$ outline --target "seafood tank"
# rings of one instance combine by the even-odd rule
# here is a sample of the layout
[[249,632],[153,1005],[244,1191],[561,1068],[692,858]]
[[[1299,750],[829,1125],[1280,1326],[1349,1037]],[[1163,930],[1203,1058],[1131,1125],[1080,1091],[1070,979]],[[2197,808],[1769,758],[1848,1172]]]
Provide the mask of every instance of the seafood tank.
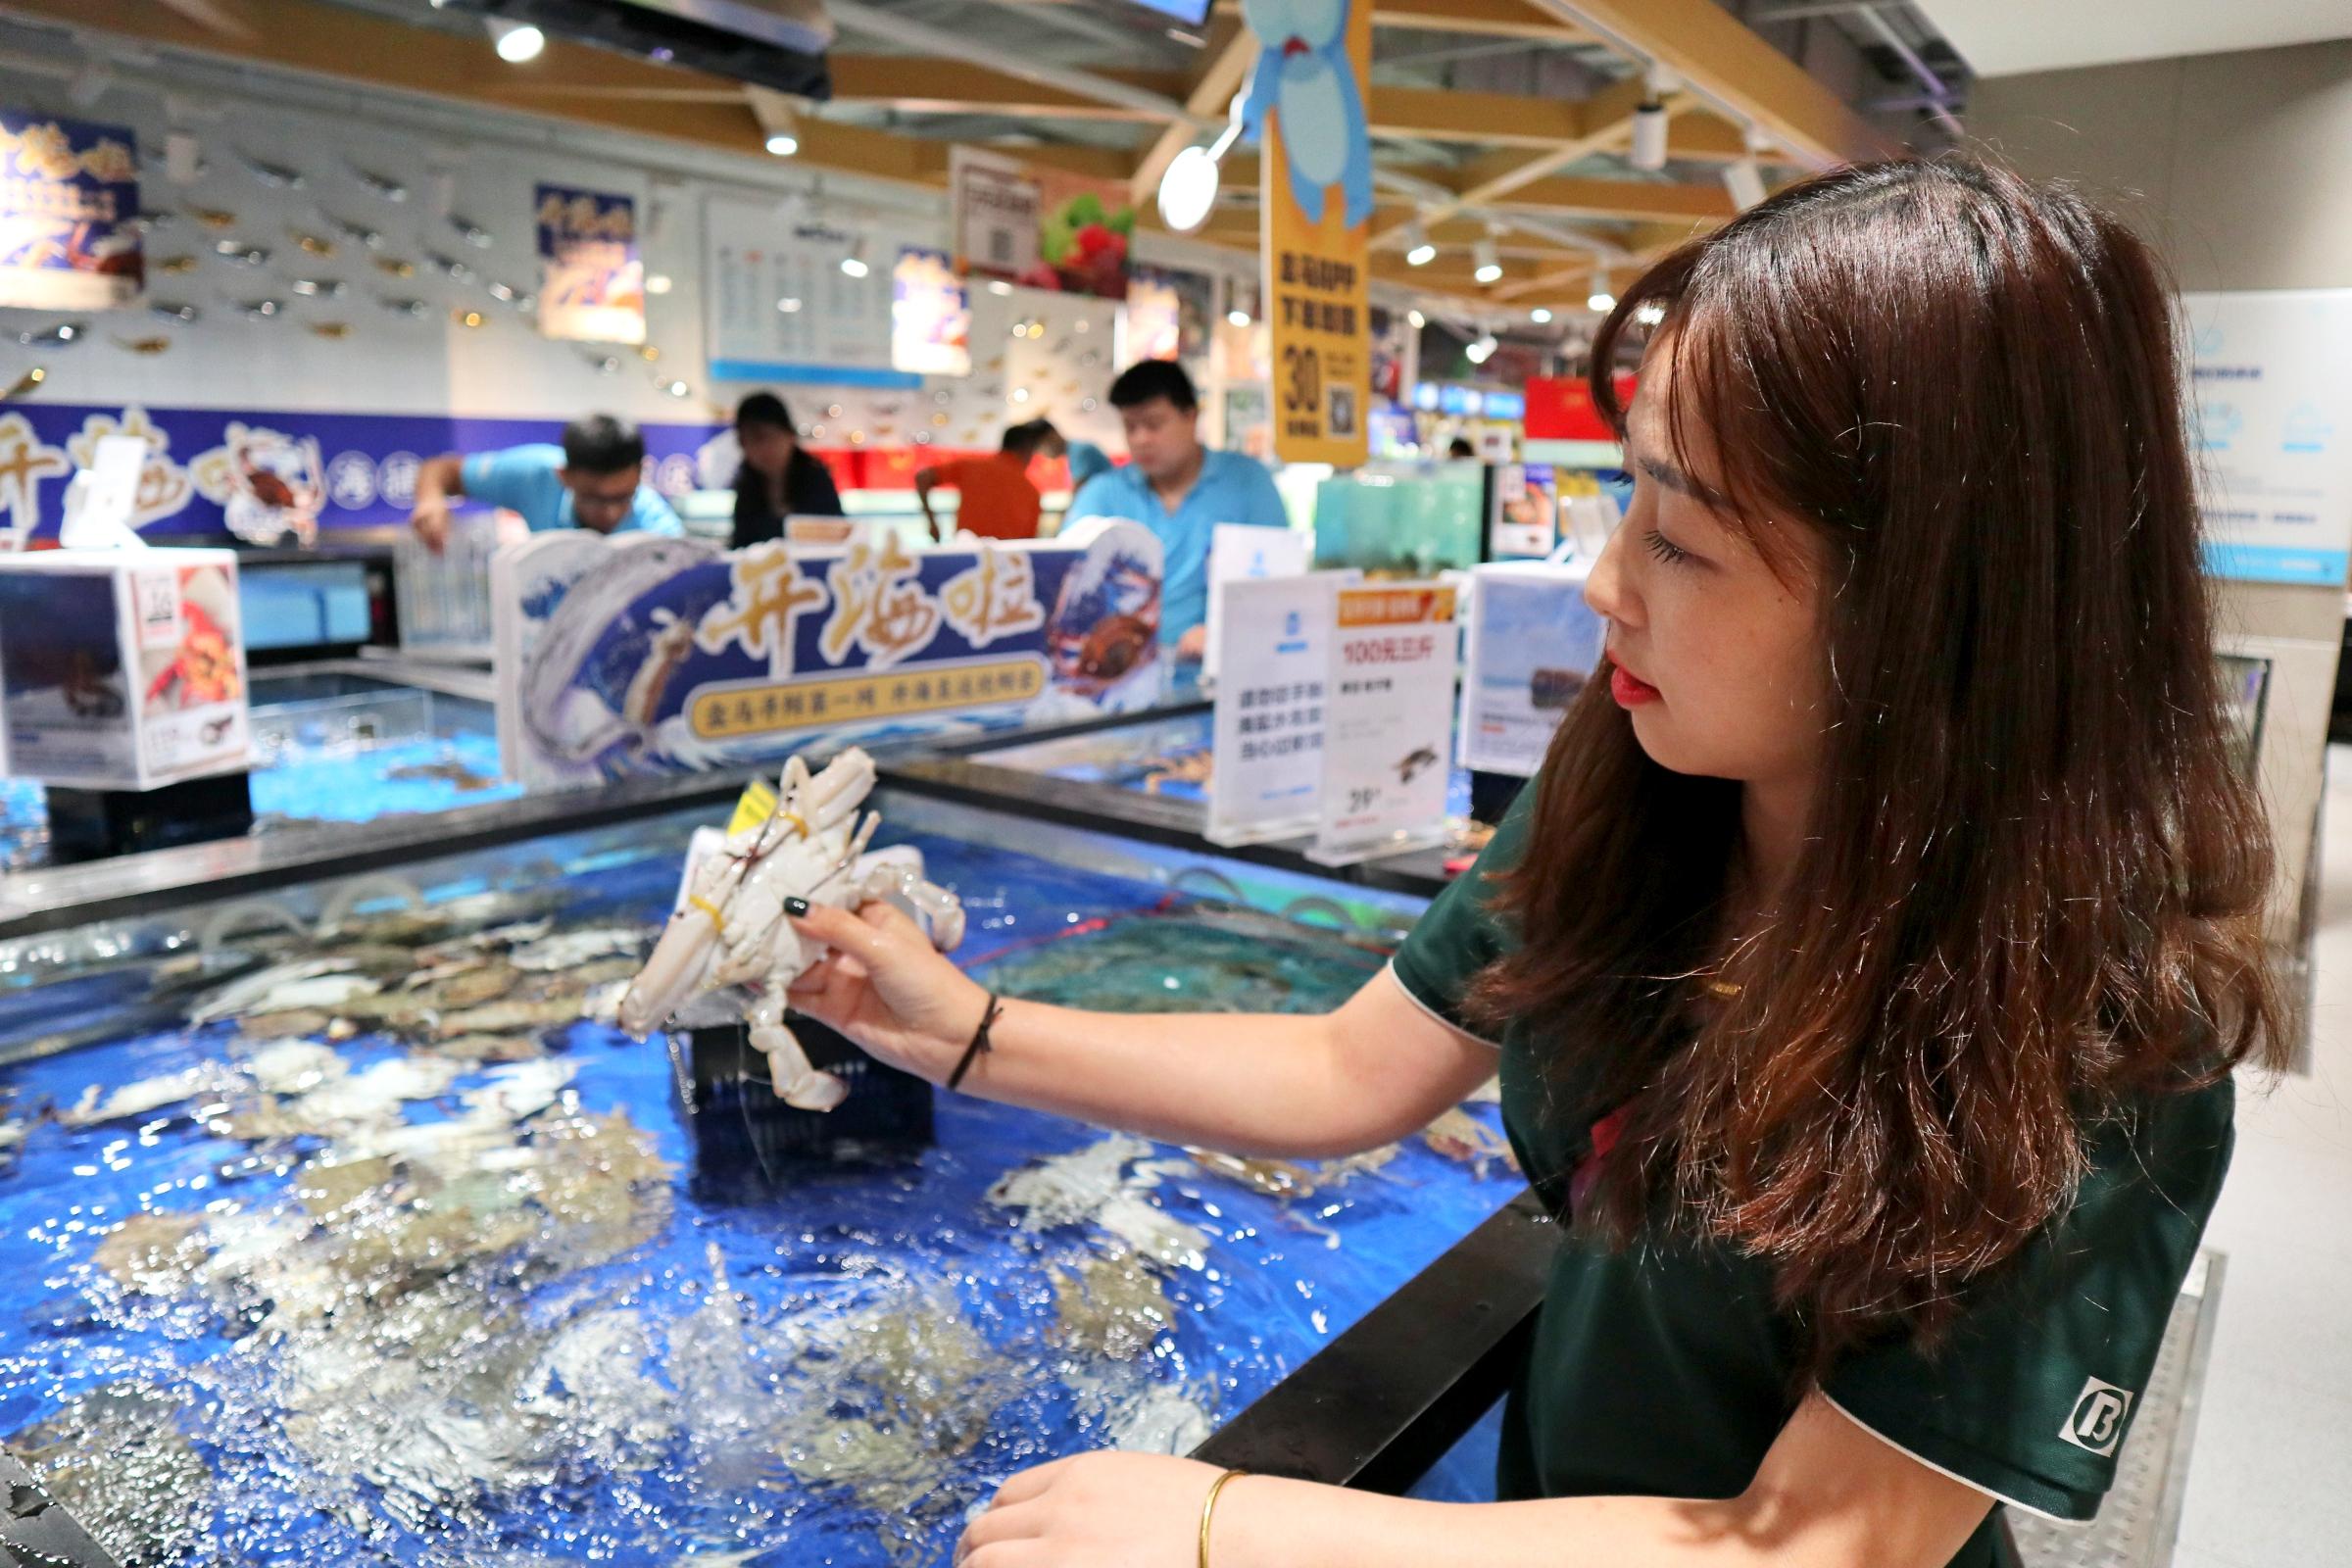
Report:
[[[299,823],[370,821],[387,815],[436,811],[520,796],[522,788],[503,781],[492,711],[488,704],[364,677],[308,675],[273,678],[264,675],[253,682],[251,795],[258,832]],[[33,780],[0,777],[0,872],[45,864],[49,859],[46,792]]]
[[[668,911],[697,811],[157,917],[24,939],[0,952],[0,1437],[123,1563],[943,1564],[969,1511],[1021,1467],[1097,1446],[1186,1452],[1521,1191],[1492,1102],[1471,1102],[1399,1145],[1330,1164],[1233,1160],[942,1093],[930,1146],[861,1161],[765,1171],[756,1199],[718,1201],[693,1177],[697,1131],[671,1046],[602,1024]],[[1419,907],[1412,900],[883,792],[884,842],[913,846],[969,915],[957,960],[1004,994],[1118,1010],[1324,1010],[1374,976]]]

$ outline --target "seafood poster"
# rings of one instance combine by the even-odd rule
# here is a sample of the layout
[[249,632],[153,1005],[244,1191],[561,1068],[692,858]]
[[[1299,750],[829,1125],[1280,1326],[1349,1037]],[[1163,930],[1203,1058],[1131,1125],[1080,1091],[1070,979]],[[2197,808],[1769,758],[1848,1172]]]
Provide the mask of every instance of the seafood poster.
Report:
[[1339,590],[1323,710],[1320,831],[1308,858],[1331,865],[1443,841],[1448,794],[1458,642],[1454,589],[1423,583],[1349,587]]
[[1466,665],[1462,688],[1458,758],[1463,767],[1523,777],[1533,776],[1543,761],[1559,722],[1597,665],[1605,639],[1605,624],[1583,598],[1590,563],[1567,565],[1514,563],[1479,566],[1471,575],[1467,615]]
[[1163,674],[1157,646],[1162,569],[1158,540],[1135,523],[1109,522],[1055,541],[908,550],[894,535],[815,548],[776,542],[728,555],[704,542],[637,535],[545,534],[501,552],[493,566],[500,740],[506,773],[533,788],[751,765],[827,743],[1054,722],[1142,709],[1159,700]]
[[47,552],[0,559],[0,717],[6,722],[11,766],[19,775],[88,789],[142,789],[246,766],[249,743],[247,681],[233,553],[226,551]]
[[947,253],[912,247],[902,250],[893,274],[892,361],[897,370],[926,375],[962,376],[970,374],[972,315],[966,290]]
[[139,297],[144,285],[135,135],[126,127],[0,110],[0,306],[47,310],[98,310],[129,304]]
[[557,339],[638,345],[645,342],[645,270],[639,247],[635,202],[627,196],[540,183],[535,189],[536,240],[541,271],[539,321],[543,335]]

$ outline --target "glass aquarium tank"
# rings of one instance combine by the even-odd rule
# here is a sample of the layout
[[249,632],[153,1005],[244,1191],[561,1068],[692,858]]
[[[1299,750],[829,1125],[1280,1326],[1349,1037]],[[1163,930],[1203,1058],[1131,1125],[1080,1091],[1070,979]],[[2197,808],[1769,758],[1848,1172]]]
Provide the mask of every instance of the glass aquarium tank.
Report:
[[1327,479],[1319,489],[1316,506],[1314,565],[1319,568],[1357,568],[1373,579],[1405,580],[1425,578],[1446,569],[1466,569],[1481,561],[1485,524],[1486,466],[1473,462],[1378,465]]
[[[969,1512],[1022,1467],[1097,1446],[1186,1452],[1521,1191],[1492,1103],[1480,1098],[1399,1144],[1328,1163],[1230,1158],[940,1093],[926,1146],[763,1172],[754,1199],[695,1179],[706,1115],[748,1115],[744,1096],[698,1102],[674,1037],[635,1041],[605,1021],[669,910],[696,811],[230,902],[17,940],[0,956],[0,1436],[124,1564],[943,1564]],[[1325,1011],[1377,975],[1419,906],[1406,898],[913,798],[882,796],[884,841],[914,846],[969,912],[958,962],[1001,993],[1110,1010]]]

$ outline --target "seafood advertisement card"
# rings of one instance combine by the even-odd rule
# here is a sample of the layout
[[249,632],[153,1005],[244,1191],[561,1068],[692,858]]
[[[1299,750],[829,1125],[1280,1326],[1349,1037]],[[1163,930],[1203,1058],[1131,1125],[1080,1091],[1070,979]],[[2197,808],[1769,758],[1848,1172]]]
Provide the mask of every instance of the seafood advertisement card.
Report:
[[135,134],[126,127],[0,110],[0,306],[46,310],[101,310],[136,301],[144,285]]
[[250,739],[245,660],[232,552],[175,550],[124,552],[55,551],[0,559],[0,707],[13,772],[52,784],[88,789],[142,789],[245,767]]
[[1348,588],[1340,591],[1328,671],[1321,762],[1321,828],[1309,858],[1338,865],[1443,840],[1447,803],[1458,638],[1454,589],[1423,583]]
[[1543,761],[1558,724],[1598,663],[1607,628],[1584,599],[1589,563],[1572,565],[1514,564],[1480,566],[1471,575],[1466,613],[1466,664],[1462,688],[1459,760],[1463,767],[1531,778]]
[[1161,555],[1157,539],[1135,523],[1113,522],[1054,541],[908,550],[894,535],[817,548],[774,542],[729,555],[702,542],[647,536],[543,535],[501,552],[493,565],[500,740],[506,773],[535,788],[750,765],[827,742],[1042,724],[1139,710],[1158,701]]
[[536,232],[541,273],[539,319],[542,334],[559,339],[637,345],[645,342],[645,270],[639,248],[634,200],[627,196],[541,184],[535,188]]

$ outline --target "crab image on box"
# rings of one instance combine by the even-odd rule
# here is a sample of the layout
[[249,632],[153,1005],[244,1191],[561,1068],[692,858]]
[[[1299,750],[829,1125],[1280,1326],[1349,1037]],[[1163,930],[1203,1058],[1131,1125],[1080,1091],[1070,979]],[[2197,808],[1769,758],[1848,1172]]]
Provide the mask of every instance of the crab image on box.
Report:
[[759,788],[739,807],[735,824],[719,843],[714,830],[703,830],[690,852],[678,906],[619,1006],[619,1024],[639,1037],[661,1026],[696,996],[732,987],[750,987],[750,1040],[768,1061],[776,1094],[796,1109],[831,1110],[848,1092],[840,1079],[814,1068],[785,1022],[788,990],[826,951],[801,935],[783,910],[787,897],[849,909],[877,899],[896,898],[911,908],[942,952],[954,949],[963,935],[964,913],[956,896],[925,881],[920,852],[907,848],[866,852],[880,817],[858,812],[875,783],[875,766],[863,751],[852,748],[814,775],[798,756],[786,764],[776,796]]
[[1351,228],[1371,220],[1375,198],[1368,122],[1347,46],[1353,0],[1243,0],[1243,17],[1262,47],[1241,109],[1245,131],[1262,139],[1268,110],[1278,111],[1292,197],[1308,223],[1321,223],[1330,186],[1343,185],[1346,224]]

